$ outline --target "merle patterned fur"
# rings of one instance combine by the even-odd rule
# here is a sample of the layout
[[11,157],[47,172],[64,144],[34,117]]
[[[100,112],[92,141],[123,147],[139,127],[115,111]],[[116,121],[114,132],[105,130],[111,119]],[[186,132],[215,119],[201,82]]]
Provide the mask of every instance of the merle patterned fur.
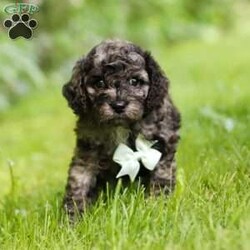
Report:
[[[78,118],[76,126],[76,146],[70,166],[64,201],[64,206],[69,215],[74,216],[76,212],[81,212],[95,200],[100,190],[104,189],[107,182],[111,186],[117,183],[116,176],[121,167],[112,161],[112,156],[119,143],[123,142],[135,150],[135,140],[140,132],[147,140],[158,140],[155,146],[162,154],[160,161],[152,172],[142,167],[137,178],[151,194],[168,193],[174,190],[176,168],[175,155],[177,143],[179,139],[178,131],[180,127],[180,115],[169,95],[169,81],[153,57],[139,47],[127,41],[115,40],[107,40],[93,48],[86,56],[77,61],[70,81],[63,86],[63,95]],[[128,184],[128,177],[123,177],[124,182]]]

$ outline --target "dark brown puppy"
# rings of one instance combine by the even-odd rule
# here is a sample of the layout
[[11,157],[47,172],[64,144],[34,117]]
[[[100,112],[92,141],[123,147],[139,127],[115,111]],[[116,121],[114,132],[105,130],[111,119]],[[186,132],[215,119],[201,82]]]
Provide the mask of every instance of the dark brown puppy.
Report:
[[112,161],[113,154],[119,143],[124,143],[135,151],[135,140],[140,133],[148,140],[158,140],[154,147],[162,153],[161,159],[153,171],[149,171],[142,167],[137,177],[152,193],[157,194],[161,192],[168,193],[174,190],[176,165],[175,158],[176,146],[179,138],[178,131],[180,127],[180,114],[173,104],[168,92],[169,82],[157,63],[150,54],[130,42],[117,40],[107,40],[93,48],[86,57],[79,60],[74,67],[71,79],[63,88],[63,94],[67,100],[69,105],[78,117],[76,128],[76,145],[70,168],[64,203],[67,212],[73,216],[77,210],[81,212],[96,198],[98,193],[107,183],[113,184],[117,181],[116,176],[120,169],[119,165]]

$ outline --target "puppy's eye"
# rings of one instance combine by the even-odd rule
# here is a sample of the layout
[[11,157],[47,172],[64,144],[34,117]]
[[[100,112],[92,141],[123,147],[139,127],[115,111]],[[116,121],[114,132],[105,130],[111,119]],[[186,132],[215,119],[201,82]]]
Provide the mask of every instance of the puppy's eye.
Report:
[[137,86],[141,84],[141,81],[139,79],[135,78],[131,78],[129,81],[129,84],[133,86]]
[[102,80],[100,80],[96,82],[95,85],[97,88],[104,88],[105,86],[105,82]]

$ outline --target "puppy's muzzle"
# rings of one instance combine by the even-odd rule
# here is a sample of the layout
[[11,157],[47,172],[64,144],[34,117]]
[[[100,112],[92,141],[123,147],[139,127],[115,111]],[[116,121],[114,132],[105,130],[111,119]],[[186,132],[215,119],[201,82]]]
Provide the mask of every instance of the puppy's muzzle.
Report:
[[111,103],[111,106],[115,112],[119,114],[123,113],[127,105],[127,102],[120,100],[119,101],[115,101]]

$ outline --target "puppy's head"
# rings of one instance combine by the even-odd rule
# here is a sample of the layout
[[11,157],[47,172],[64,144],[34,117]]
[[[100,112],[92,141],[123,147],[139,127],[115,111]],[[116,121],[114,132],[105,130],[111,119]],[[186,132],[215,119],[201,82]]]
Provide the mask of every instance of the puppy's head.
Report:
[[92,117],[95,121],[100,123],[125,124],[129,124],[142,119],[143,115],[158,107],[162,104],[164,98],[167,93],[167,86],[168,82],[166,78],[163,74],[158,65],[149,53],[143,51],[137,46],[131,43],[124,41],[114,40],[116,41],[106,41],[93,48],[86,57],[77,62],[70,82],[63,86],[63,93],[72,108],[77,115],[82,116],[87,114]]

